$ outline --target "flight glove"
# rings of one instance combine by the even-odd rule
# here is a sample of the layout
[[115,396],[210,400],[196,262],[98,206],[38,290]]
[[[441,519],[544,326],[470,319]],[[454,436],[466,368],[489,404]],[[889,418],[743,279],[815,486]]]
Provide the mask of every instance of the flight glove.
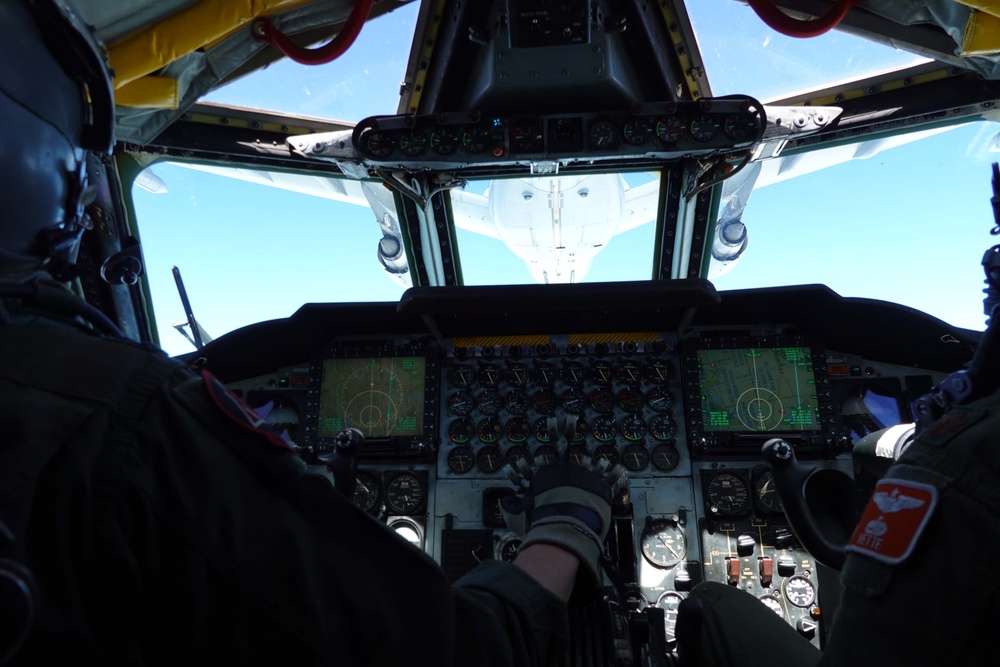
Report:
[[541,466],[531,477],[529,490],[523,497],[509,496],[501,499],[501,509],[509,528],[523,537],[522,548],[535,544],[548,544],[557,546],[577,556],[580,562],[579,572],[573,593],[573,598],[580,599],[590,594],[600,582],[599,564],[603,549],[603,543],[611,522],[612,486],[600,475],[570,462]]

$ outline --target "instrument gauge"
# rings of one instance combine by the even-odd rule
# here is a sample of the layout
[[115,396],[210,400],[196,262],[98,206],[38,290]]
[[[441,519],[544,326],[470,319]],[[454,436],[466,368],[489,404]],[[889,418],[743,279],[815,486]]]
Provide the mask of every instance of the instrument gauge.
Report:
[[641,471],[648,467],[650,460],[650,455],[644,445],[638,444],[630,444],[622,451],[621,462],[628,470],[635,472]]
[[806,577],[802,575],[793,575],[785,580],[784,585],[784,593],[789,602],[798,607],[805,608],[810,606],[815,601],[815,588],[810,580]]
[[631,441],[636,441],[640,440],[645,436],[647,429],[646,423],[640,415],[629,415],[622,418],[619,424],[619,428],[622,436]]
[[586,376],[583,365],[578,362],[574,362],[570,361],[565,363],[562,368],[561,376],[564,383],[569,386],[574,387],[580,387]]
[[480,421],[477,425],[476,430],[476,434],[479,440],[483,443],[494,443],[499,439],[503,431],[501,423],[496,417],[492,416]]
[[783,509],[780,498],[776,489],[772,472],[767,466],[760,466],[754,470],[754,497],[757,509],[764,514],[783,514]]
[[424,486],[419,476],[412,472],[401,472],[394,475],[386,482],[384,499],[387,511],[392,514],[399,515],[411,515],[420,511],[423,507],[426,499]]
[[628,589],[622,600],[622,605],[626,611],[640,613],[645,610],[649,603],[647,599],[643,594],[641,590],[635,589]]
[[548,465],[556,461],[557,457],[557,452],[554,446],[550,445],[542,445],[535,450],[534,457],[534,461],[536,465]]
[[486,389],[479,393],[476,399],[476,404],[481,413],[485,415],[493,415],[498,413],[502,403],[498,392],[494,389]]
[[588,131],[588,137],[591,147],[600,150],[614,150],[620,145],[618,124],[613,121],[604,119],[595,121],[589,124]]
[[676,642],[676,624],[679,606],[684,598],[680,593],[673,591],[667,591],[660,596],[656,603],[657,607],[664,610],[664,622],[666,638],[668,643]]
[[512,532],[500,540],[497,546],[497,552],[499,559],[508,562],[513,562],[517,556],[518,550],[523,540]]
[[572,442],[584,442],[589,432],[589,426],[586,420],[582,417],[577,417],[574,431],[569,436],[569,440]]
[[356,481],[352,501],[354,505],[363,511],[369,514],[374,514],[377,510],[380,497],[380,481],[378,475],[373,472],[365,470],[358,470],[356,477]]
[[540,153],[544,151],[545,145],[543,129],[538,122],[532,119],[520,119],[513,123],[510,130],[510,145],[511,153],[523,154],[528,153]]
[[508,365],[505,375],[506,380],[508,384],[514,387],[522,387],[526,386],[530,374],[527,365],[516,363]]
[[515,443],[523,442],[527,439],[530,432],[527,420],[523,417],[518,416],[510,419],[506,424],[504,428],[505,434],[508,442]]
[[466,388],[470,387],[474,379],[474,373],[472,369],[465,366],[458,366],[451,369],[448,374],[448,378],[451,384],[460,388]]
[[571,389],[563,394],[561,400],[563,408],[569,413],[578,415],[583,413],[587,404],[587,399],[585,394],[579,389]]
[[439,155],[449,155],[455,152],[459,144],[459,137],[452,129],[446,128],[438,128],[431,133],[430,138],[430,146],[432,151]]
[[551,442],[551,435],[548,428],[548,417],[540,417],[533,424],[532,432],[537,441],[543,443],[547,443]]
[[607,461],[609,468],[615,466],[619,461],[619,454],[617,449],[614,445],[608,444],[604,444],[597,447],[594,452],[594,458],[603,459]]
[[686,129],[683,120],[676,116],[667,116],[659,119],[656,124],[655,129],[656,135],[663,144],[669,146],[677,143],[684,134]]
[[783,607],[781,601],[776,597],[769,595],[764,595],[757,599],[776,614],[780,618],[784,619],[785,617]]
[[591,431],[596,439],[603,442],[607,442],[612,441],[617,433],[617,425],[614,418],[609,416],[599,416],[594,421],[591,427]]
[[504,406],[509,413],[515,415],[523,415],[527,413],[529,403],[529,399],[527,393],[521,389],[516,389],[505,395],[503,399]]
[[647,364],[646,371],[647,379],[652,383],[658,385],[662,385],[667,383],[671,375],[671,367],[668,361],[661,359],[653,359]]
[[759,131],[759,127],[757,116],[752,113],[742,112],[744,113],[731,114],[727,115],[723,122],[723,132],[730,138],[738,142],[744,142],[753,140],[757,135]]
[[449,469],[456,474],[463,474],[472,470],[474,463],[474,457],[471,447],[463,445],[454,447],[447,455],[447,464]]
[[480,154],[486,151],[489,146],[490,133],[483,128],[477,127],[468,127],[462,132],[461,139],[461,144],[464,150],[471,154]]
[[686,556],[686,537],[683,530],[676,522],[665,518],[647,520],[641,535],[641,548],[643,556],[653,565],[659,568],[667,569],[673,567],[683,561]]
[[586,446],[582,445],[576,445],[570,447],[567,454],[570,462],[579,466],[584,467],[586,462],[590,458],[590,454]]
[[548,363],[536,363],[532,371],[532,376],[534,383],[542,387],[549,387],[553,386],[557,376],[556,370],[552,364]]
[[622,135],[625,142],[633,146],[640,146],[648,142],[652,134],[652,127],[650,121],[644,118],[630,118],[624,122],[622,130]]
[[484,473],[492,473],[497,471],[504,465],[505,461],[503,456],[499,447],[495,445],[490,445],[481,448],[476,452],[475,459],[476,465],[479,470]]
[[619,380],[626,385],[638,385],[642,377],[642,369],[640,364],[634,360],[620,362],[617,375]]
[[590,397],[590,404],[594,411],[600,414],[607,414],[613,412],[615,404],[615,396],[611,390],[605,388],[592,393]]
[[458,416],[464,416],[470,414],[474,408],[476,403],[471,394],[466,391],[459,391],[454,393],[449,397],[448,402],[449,408],[452,413]]
[[534,393],[531,397],[531,401],[532,405],[537,412],[544,415],[554,415],[559,404],[559,400],[552,389],[544,389]]
[[654,410],[662,413],[669,412],[674,404],[673,396],[669,389],[661,386],[652,388],[646,395],[646,399],[649,406]]
[[676,468],[680,460],[680,454],[676,446],[669,444],[660,444],[653,448],[651,455],[653,466],[661,471],[668,472]]
[[426,135],[422,132],[418,130],[410,130],[400,135],[399,140],[399,149],[406,155],[410,157],[415,157],[424,153],[427,147],[428,141]]
[[671,439],[676,435],[677,427],[670,415],[657,415],[651,419],[649,427],[651,435],[656,439],[662,441],[666,441]]
[[601,386],[606,386],[610,384],[614,378],[615,374],[615,368],[611,362],[603,361],[596,361],[591,364],[591,378],[594,383]]
[[700,142],[706,142],[712,140],[718,132],[719,128],[719,123],[716,117],[711,115],[704,114],[695,117],[690,124],[690,133],[693,139]]
[[395,149],[396,145],[391,133],[373,130],[364,134],[362,138],[363,148],[371,157],[380,158],[388,157]]
[[518,460],[523,459],[528,462],[530,462],[532,458],[528,449],[523,445],[515,445],[508,448],[504,456],[504,461],[512,466],[516,466]]
[[645,396],[639,388],[634,386],[623,389],[617,396],[619,404],[624,411],[631,413],[640,413],[645,403]]
[[706,503],[711,514],[718,516],[736,516],[744,514],[750,508],[750,495],[748,485],[744,478],[734,472],[719,472],[710,479],[706,487]]
[[477,378],[480,384],[484,387],[495,387],[499,384],[502,377],[501,369],[496,364],[481,364],[477,373]]
[[468,417],[464,417],[454,421],[449,424],[448,431],[449,439],[454,443],[458,444],[467,443],[473,435],[475,430],[472,422]]

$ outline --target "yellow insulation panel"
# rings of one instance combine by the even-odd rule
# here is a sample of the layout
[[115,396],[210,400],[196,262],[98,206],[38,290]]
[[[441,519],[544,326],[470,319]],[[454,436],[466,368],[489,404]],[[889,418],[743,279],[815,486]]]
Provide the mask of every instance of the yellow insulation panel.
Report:
[[172,109],[178,109],[180,96],[178,80],[168,77],[164,77],[149,75],[136,80],[117,89],[115,93],[115,101],[118,105],[135,108]]
[[994,54],[1000,52],[1000,18],[984,12],[973,12],[966,25],[963,37],[962,49],[960,55],[965,56],[978,56]]
[[985,13],[1000,17],[1000,0],[954,0],[954,1]]
[[171,62],[223,38],[260,16],[304,4],[305,0],[203,0],[153,25],[136,32],[112,44],[108,49],[110,64],[115,71],[115,88],[119,89],[140,78],[157,71]]

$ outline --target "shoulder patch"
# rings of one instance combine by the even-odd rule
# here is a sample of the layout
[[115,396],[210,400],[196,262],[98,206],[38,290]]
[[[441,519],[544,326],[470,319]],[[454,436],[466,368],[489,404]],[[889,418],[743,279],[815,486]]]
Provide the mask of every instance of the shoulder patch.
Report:
[[293,452],[297,451],[294,445],[275,431],[262,417],[243,401],[229,390],[221,381],[208,371],[202,370],[201,374],[205,388],[213,402],[225,416],[243,428],[264,438],[274,446]]
[[888,564],[897,564],[909,557],[926,526],[937,504],[938,490],[933,486],[908,480],[886,478],[879,482],[845,550],[863,554]]

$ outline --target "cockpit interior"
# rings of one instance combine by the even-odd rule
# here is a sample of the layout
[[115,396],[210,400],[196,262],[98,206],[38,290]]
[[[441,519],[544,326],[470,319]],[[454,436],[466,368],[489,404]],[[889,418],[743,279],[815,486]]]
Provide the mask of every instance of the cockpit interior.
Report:
[[[996,16],[947,0],[907,3],[810,0],[379,0],[235,2],[73,0],[107,46],[118,100],[116,154],[92,165],[101,179],[81,253],[79,292],[134,340],[161,346],[193,368],[212,372],[313,462],[340,466],[345,429],[362,435],[351,466],[354,504],[433,557],[454,581],[485,559],[512,559],[520,543],[500,515],[500,498],[517,492],[533,467],[558,460],[621,467],[598,601],[573,610],[569,665],[674,665],[677,607],[696,583],[713,580],[747,591],[820,649],[825,644],[840,596],[837,567],[881,464],[855,446],[873,432],[913,424],[918,399],[970,360],[982,333],[982,252],[992,244],[988,157],[1000,95]],[[281,109],[282,98],[303,91],[333,103],[378,85],[392,103],[346,119]],[[763,451],[775,439],[790,446],[795,466],[779,470]],[[402,16],[404,30],[363,48],[363,39]],[[828,284],[812,268],[836,270],[851,281]],[[383,50],[399,67],[387,76],[373,58]],[[261,274],[287,282],[238,291]],[[323,85],[295,78],[306,72],[334,72]],[[231,326],[213,322],[225,308],[238,312]],[[831,74],[807,59],[848,64]],[[940,152],[949,141],[956,167]],[[360,47],[369,61],[348,61]]]

